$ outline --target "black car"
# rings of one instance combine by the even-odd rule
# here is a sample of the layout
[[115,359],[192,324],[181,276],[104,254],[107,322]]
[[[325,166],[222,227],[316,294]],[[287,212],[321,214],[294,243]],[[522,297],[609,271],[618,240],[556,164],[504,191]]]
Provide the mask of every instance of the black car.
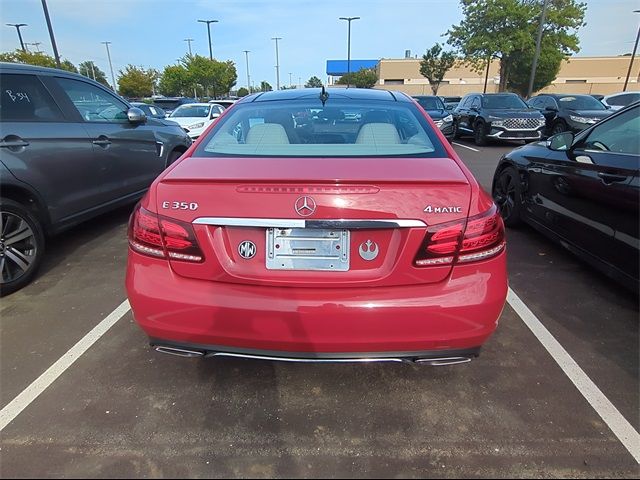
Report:
[[541,139],[545,123],[545,118],[540,112],[529,107],[517,94],[511,93],[487,94],[479,94],[473,93],[465,96],[454,111],[454,139],[466,135],[473,136],[476,144],[480,146],[485,145],[488,139],[536,141]]
[[546,123],[545,130],[545,135],[554,135],[566,131],[570,131],[577,133],[600,120],[610,115],[613,111],[608,109],[599,101],[591,95],[547,94],[541,94],[530,99],[528,103],[531,107],[537,109],[544,115]]
[[152,118],[163,119],[167,116],[166,112],[161,108],[157,106],[141,102],[130,102],[131,105],[138,108],[143,111],[148,118]]
[[514,227],[524,221],[562,245],[608,275],[637,292],[639,287],[640,243],[639,227],[640,215],[639,207],[640,191],[640,143],[637,138],[640,127],[640,102],[614,114],[574,136],[573,132],[564,132],[550,137],[546,143],[540,142],[515,149],[500,160],[494,175],[492,193],[507,226]]
[[149,118],[104,86],[83,76],[56,69],[0,62],[0,204],[0,294],[7,294],[28,284],[42,261],[46,237],[109,210],[135,202],[142,196],[159,173],[188,149],[192,141],[179,126],[166,120]]
[[451,141],[453,137],[453,116],[446,108],[440,97],[436,96],[414,96],[414,98],[417,102],[428,114],[446,138]]
[[157,97],[153,99],[153,105],[162,108],[165,112],[168,117],[175,109],[184,104],[197,103],[197,100],[187,97]]

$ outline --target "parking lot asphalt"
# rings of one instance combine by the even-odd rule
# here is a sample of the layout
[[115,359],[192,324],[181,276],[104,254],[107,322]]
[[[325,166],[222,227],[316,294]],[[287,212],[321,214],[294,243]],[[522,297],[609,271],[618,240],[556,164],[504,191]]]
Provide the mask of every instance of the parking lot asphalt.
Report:
[[[506,305],[498,329],[477,360],[461,366],[435,367],[387,364],[345,365],[304,365],[232,359],[180,359],[152,352],[129,312],[1,431],[0,472],[1,477],[398,477],[639,477],[638,463],[538,341],[510,305]],[[50,243],[44,266],[35,283],[1,301],[0,309],[0,399],[3,408],[125,299],[126,225],[129,209],[122,209],[67,232]],[[640,427],[638,299],[530,229],[508,230],[509,284],[637,432]],[[487,190],[498,158],[515,145],[477,147],[462,140],[454,147]]]

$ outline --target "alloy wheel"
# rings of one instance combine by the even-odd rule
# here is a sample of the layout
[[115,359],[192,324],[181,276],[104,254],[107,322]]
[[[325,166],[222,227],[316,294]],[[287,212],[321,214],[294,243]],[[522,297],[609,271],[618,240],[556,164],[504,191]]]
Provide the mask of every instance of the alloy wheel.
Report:
[[4,284],[17,280],[28,272],[36,259],[38,251],[36,235],[26,219],[12,212],[4,211],[0,211],[0,283]]
[[516,187],[514,178],[509,170],[505,170],[500,176],[495,186],[494,199],[500,210],[502,216],[505,220],[509,219],[513,212],[516,200]]

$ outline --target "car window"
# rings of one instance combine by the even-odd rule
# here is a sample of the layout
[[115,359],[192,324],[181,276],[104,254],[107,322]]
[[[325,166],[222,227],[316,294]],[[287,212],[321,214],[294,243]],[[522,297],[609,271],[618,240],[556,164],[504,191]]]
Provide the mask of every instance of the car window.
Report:
[[266,156],[321,157],[408,156],[432,157],[446,155],[437,135],[415,104],[406,102],[367,102],[337,99],[323,106],[317,99],[302,99],[284,104],[278,101],[270,102],[253,102],[236,106],[232,114],[222,117],[200,145],[194,156]]
[[[640,106],[637,106],[600,124],[593,129],[583,143],[584,150],[599,151],[607,151],[618,153],[636,155],[640,155],[640,139],[637,134],[640,130]],[[634,159],[635,164],[635,168],[638,168],[637,159]]]
[[480,109],[480,105],[481,105],[479,97],[473,97],[473,99],[471,103],[471,108],[475,108]]
[[63,121],[64,117],[60,109],[39,79],[34,75],[12,74],[1,74],[0,79],[0,121],[25,121],[38,122]]
[[600,101],[589,95],[577,95],[573,96],[563,96],[558,98],[558,103],[561,109],[584,110],[606,110],[606,108]]
[[545,106],[546,101],[544,97],[535,97],[531,99],[528,102],[531,107],[539,109],[543,109]]
[[440,110],[444,109],[444,105],[441,99],[437,97],[416,97],[416,100],[421,107],[426,110]]
[[469,96],[464,98],[461,101],[458,106],[461,108],[469,108],[471,104],[471,101],[473,97]]
[[68,78],[56,77],[56,81],[68,96],[75,106],[85,121],[94,122],[123,123],[128,121],[127,113],[128,107],[126,104],[104,90],[100,88],[83,81]]
[[637,94],[633,93],[625,94],[621,95],[613,96],[606,100],[609,105],[618,106],[625,106],[629,105],[634,102],[640,100],[640,93]]
[[526,104],[519,96],[511,94],[507,94],[503,95],[497,94],[499,95],[492,95],[483,97],[482,102],[483,108],[494,109],[519,109],[528,108]]
[[180,118],[187,117],[208,117],[211,107],[208,105],[182,105],[173,111],[170,117],[174,118],[176,117]]

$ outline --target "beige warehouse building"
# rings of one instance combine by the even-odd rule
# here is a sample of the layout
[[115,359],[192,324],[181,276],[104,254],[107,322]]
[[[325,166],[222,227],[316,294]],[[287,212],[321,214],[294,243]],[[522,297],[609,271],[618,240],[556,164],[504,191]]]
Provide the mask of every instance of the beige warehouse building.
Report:
[[[615,57],[572,57],[562,62],[559,74],[552,84],[541,91],[547,93],[581,93],[606,95],[622,91],[630,62],[630,56],[619,56]],[[428,80],[420,74],[420,59],[409,58],[405,59],[381,59],[377,67],[379,80],[375,88],[402,91],[411,95],[431,95],[432,93]],[[438,95],[462,95],[473,92],[482,92],[484,88],[485,73],[476,73],[469,67],[462,65],[455,65],[445,76],[438,91]],[[487,92],[497,92],[499,80],[499,61],[495,60],[490,64]],[[640,60],[636,59],[629,80],[627,91],[640,91]]]

